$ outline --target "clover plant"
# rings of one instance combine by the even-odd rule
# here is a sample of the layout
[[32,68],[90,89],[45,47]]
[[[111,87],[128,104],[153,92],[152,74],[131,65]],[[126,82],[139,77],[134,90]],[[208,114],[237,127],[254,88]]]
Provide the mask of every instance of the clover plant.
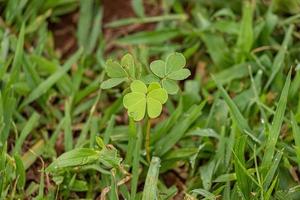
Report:
[[108,79],[102,82],[101,87],[103,89],[109,89],[124,83],[126,83],[124,90],[123,105],[127,109],[129,117],[138,122],[146,119],[147,123],[146,144],[147,157],[150,161],[149,143],[150,137],[150,125],[151,121],[150,119],[159,117],[162,111],[163,104],[167,102],[168,94],[173,95],[177,93],[179,89],[177,81],[186,79],[191,74],[189,69],[185,68],[186,60],[183,54],[175,52],[168,55],[165,60],[155,60],[150,63],[150,70],[142,70],[139,63],[131,54],[127,54],[122,57],[120,62],[109,59],[107,60],[105,69]]

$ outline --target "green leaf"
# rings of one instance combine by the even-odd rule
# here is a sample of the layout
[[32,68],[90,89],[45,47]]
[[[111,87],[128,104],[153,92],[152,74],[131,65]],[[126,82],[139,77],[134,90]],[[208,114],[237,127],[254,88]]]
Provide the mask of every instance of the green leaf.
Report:
[[132,92],[125,95],[123,99],[123,103],[124,107],[128,110],[128,115],[134,119],[135,121],[139,121],[143,119],[147,108],[147,113],[150,118],[155,118],[159,116],[162,110],[162,104],[163,104],[167,101],[168,95],[165,89],[161,88],[160,84],[157,82],[151,83],[147,89],[146,85],[140,80],[136,80],[131,83],[130,87],[132,91]]
[[148,93],[152,91],[153,90],[161,88],[160,84],[157,82],[152,82],[151,84],[150,82],[150,86],[149,84],[147,91],[148,89]]
[[136,80],[132,82],[130,86],[130,88],[132,91],[133,92],[147,93],[147,88],[145,84],[141,81],[140,80]]
[[49,166],[46,170],[46,171],[51,172],[64,168],[69,167],[80,166],[92,163],[99,159],[100,153],[100,151],[96,151],[92,149],[84,148],[79,148],[70,151],[63,154],[52,163]]
[[154,99],[158,101],[162,104],[166,103],[167,99],[168,99],[168,95],[166,90],[162,88],[158,88],[158,89],[151,90],[148,94],[147,97],[150,98]]
[[126,94],[123,99],[123,103],[124,107],[128,109],[130,106],[134,106],[137,102],[137,100],[143,99],[145,98],[145,94],[137,92],[133,92]]
[[117,149],[113,148],[105,148],[101,150],[99,157],[100,162],[105,166],[110,168],[115,167],[120,167],[120,164],[122,160],[119,156],[118,153]]
[[104,89],[108,89],[116,86],[120,84],[126,80],[128,78],[113,78],[109,79],[105,81],[104,80],[101,84],[101,88]]
[[190,76],[191,74],[190,70],[188,69],[180,69],[180,70],[173,72],[167,75],[167,76],[169,79],[178,80],[183,80]]
[[175,52],[175,53],[170,54],[167,58],[166,61],[166,74],[168,74],[176,71],[181,69],[185,66],[186,62],[185,57],[184,58],[183,54]]
[[163,79],[165,80],[162,80],[162,85],[165,90],[166,88],[167,93],[170,94],[176,94],[178,92],[179,88],[175,81],[167,79]]
[[162,109],[162,105],[158,100],[151,98],[147,98],[147,111],[148,115],[150,118],[154,118],[158,117],[161,113]]
[[156,60],[150,63],[150,68],[153,73],[157,76],[161,78],[165,77],[166,71],[166,65],[164,61],[160,60]]
[[127,77],[127,73],[126,72],[121,65],[117,62],[112,60],[108,60],[106,63],[106,67],[105,69],[108,76],[112,78],[122,78]]
[[142,77],[141,79],[144,83],[149,84],[153,82],[159,82],[160,80],[156,75],[152,74],[148,74],[148,75]]
[[124,55],[121,60],[121,64],[124,68],[128,70],[130,76],[134,78],[135,78],[135,66],[134,59],[132,55],[128,53],[129,54]]
[[133,93],[129,93],[124,96],[123,101],[124,107],[128,109],[128,115],[132,117],[135,121],[139,121],[143,119],[145,114],[146,106],[146,98],[145,94],[137,92],[131,92]]

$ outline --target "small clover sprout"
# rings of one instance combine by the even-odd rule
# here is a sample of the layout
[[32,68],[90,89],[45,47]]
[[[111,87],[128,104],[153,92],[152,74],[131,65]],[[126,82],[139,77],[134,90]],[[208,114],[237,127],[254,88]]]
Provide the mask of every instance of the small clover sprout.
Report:
[[103,82],[102,81],[101,88],[104,89],[108,89],[116,86],[122,83],[131,79],[135,79],[135,65],[133,56],[131,54],[127,54],[121,58],[121,64],[116,61],[110,60],[112,59],[107,60],[105,70],[108,77],[110,77],[109,79]]
[[176,53],[176,52],[171,54],[167,57],[166,61],[160,60],[156,60],[152,62],[151,61],[150,67],[151,71],[157,76],[162,79],[161,81],[163,88],[167,90],[168,94],[175,94],[177,93],[179,89],[177,84],[176,81],[186,79],[191,74],[189,70],[189,69],[184,68],[186,64],[186,62],[185,57],[180,53]]
[[112,60],[107,60],[105,70],[109,79],[101,83],[101,89],[108,89],[116,86],[126,81],[130,86],[131,92],[126,94],[123,99],[123,105],[128,111],[128,115],[136,121],[140,121],[144,118],[146,113],[151,118],[156,118],[162,113],[162,105],[168,100],[168,94],[175,94],[178,92],[179,88],[176,81],[185,79],[191,74],[189,69],[185,68],[186,62],[185,57],[180,53],[175,52],[167,56],[166,61],[158,60],[151,62],[150,66],[151,72],[147,74],[143,74],[143,81],[139,80],[141,75],[141,68],[139,68],[131,54],[127,54],[123,56],[120,63]]
[[128,115],[134,119],[135,121],[139,121],[143,119],[145,115],[145,114],[147,110],[147,113],[150,118],[154,118],[158,117],[161,113],[162,109],[162,105],[167,101],[168,97],[167,91],[165,89],[161,88],[160,83],[156,82],[151,83],[148,87],[143,82],[139,80],[136,80],[132,82],[130,86],[131,92],[125,95],[123,99],[123,103],[124,107],[128,110]]

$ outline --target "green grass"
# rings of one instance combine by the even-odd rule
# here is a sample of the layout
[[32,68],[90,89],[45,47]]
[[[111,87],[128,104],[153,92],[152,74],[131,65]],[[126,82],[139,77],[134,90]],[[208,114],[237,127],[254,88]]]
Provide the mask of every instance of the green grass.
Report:
[[[127,1],[132,10],[120,8],[120,12],[131,12],[130,17],[109,21],[116,16],[105,16],[109,5],[93,0],[34,0],[28,1],[0,0],[0,199],[95,199],[166,200],[170,199],[279,200],[300,200],[300,92],[300,44],[299,40],[300,0],[245,0],[145,1],[137,0]],[[161,83],[168,77],[158,63],[150,65],[153,60],[165,60],[172,52],[181,52],[187,60],[187,68],[192,72],[187,80],[179,82],[180,90],[174,95],[168,95],[168,101],[163,105],[162,114],[156,119],[149,119],[150,115],[138,123],[128,115],[122,104],[124,96],[130,92],[128,88],[132,77],[150,82],[158,80],[142,77],[152,71],[162,75]],[[130,68],[130,78],[117,76],[128,72],[112,69],[108,77],[106,60],[111,59],[119,61],[126,55],[120,65]],[[171,81],[182,80],[185,75],[177,72]],[[149,9],[157,14],[149,16]],[[76,44],[69,48],[73,40]],[[130,63],[136,64],[133,70]],[[133,55],[134,60],[127,53]]]

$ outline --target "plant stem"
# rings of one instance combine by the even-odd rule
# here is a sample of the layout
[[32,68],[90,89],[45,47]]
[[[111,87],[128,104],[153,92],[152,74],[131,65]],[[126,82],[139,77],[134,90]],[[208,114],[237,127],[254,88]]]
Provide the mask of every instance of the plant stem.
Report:
[[140,154],[142,144],[143,136],[142,124],[140,123],[136,123],[137,127],[137,139],[136,139],[134,152],[132,166],[132,172],[131,189],[131,196],[130,200],[135,200],[136,193],[138,184],[139,176],[139,172]]
[[151,119],[148,119],[147,121],[146,134],[145,143],[146,157],[148,162],[150,162],[150,135],[151,123]]

